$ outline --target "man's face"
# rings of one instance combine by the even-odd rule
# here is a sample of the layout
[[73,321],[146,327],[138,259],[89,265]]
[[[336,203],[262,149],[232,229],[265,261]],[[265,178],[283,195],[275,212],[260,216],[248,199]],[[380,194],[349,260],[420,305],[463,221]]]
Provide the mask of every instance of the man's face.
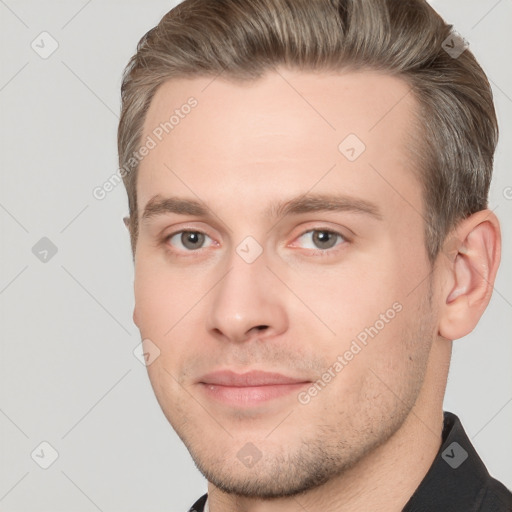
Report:
[[[172,80],[159,89],[146,116],[143,142],[149,134],[157,144],[141,162],[138,179],[139,229],[135,263],[135,320],[143,336],[161,351],[147,371],[161,408],[208,480],[223,490],[249,496],[269,497],[296,493],[324,482],[350,466],[390,438],[403,423],[422,391],[431,345],[437,331],[430,303],[430,268],[425,247],[421,189],[408,151],[415,101],[402,80],[375,73],[306,74],[282,70],[258,81],[239,84],[212,77]],[[178,108],[179,120],[160,142],[154,133]],[[198,103],[194,108],[181,108],[192,95]],[[280,380],[258,374],[254,370],[285,376]],[[168,197],[167,210],[154,204]]]

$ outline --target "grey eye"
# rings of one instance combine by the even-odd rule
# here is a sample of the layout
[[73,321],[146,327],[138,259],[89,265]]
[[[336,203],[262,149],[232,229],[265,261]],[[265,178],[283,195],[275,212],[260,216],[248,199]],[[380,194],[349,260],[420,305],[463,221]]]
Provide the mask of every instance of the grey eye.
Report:
[[205,234],[198,232],[183,232],[181,235],[181,241],[184,247],[192,250],[200,248],[203,244],[205,239]]
[[299,238],[299,244],[303,249],[318,250],[323,250],[327,251],[347,241],[344,236],[337,232],[327,229],[313,229],[303,233]]
[[203,248],[206,242],[212,242],[209,236],[201,232],[197,231],[182,231],[176,233],[169,238],[170,244],[179,249],[187,251],[192,251]]
[[323,249],[328,249],[333,247],[336,245],[339,235],[336,233],[328,231],[322,231],[318,230],[313,232],[313,242],[318,248]]

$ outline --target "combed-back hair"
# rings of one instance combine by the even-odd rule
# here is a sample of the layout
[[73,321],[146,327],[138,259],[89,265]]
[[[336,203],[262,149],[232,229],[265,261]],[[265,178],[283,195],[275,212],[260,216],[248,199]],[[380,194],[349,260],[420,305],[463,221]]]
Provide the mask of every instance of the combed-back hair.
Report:
[[[491,89],[487,77],[468,48],[456,57],[446,51],[445,41],[451,36],[451,28],[425,0],[185,0],[163,16],[159,23],[142,37],[124,72],[121,90],[122,103],[118,134],[119,167],[124,169],[123,178],[129,201],[129,223],[133,255],[136,247],[138,228],[136,183],[138,165],[129,165],[130,158],[140,145],[145,117],[157,89],[170,79],[221,75],[234,81],[256,80],[279,66],[307,71],[377,70],[403,79],[409,86],[419,106],[419,117],[416,156],[423,190],[426,248],[430,261],[434,262],[449,231],[462,219],[475,212],[486,208],[498,131]],[[455,37],[448,45],[460,44]]]

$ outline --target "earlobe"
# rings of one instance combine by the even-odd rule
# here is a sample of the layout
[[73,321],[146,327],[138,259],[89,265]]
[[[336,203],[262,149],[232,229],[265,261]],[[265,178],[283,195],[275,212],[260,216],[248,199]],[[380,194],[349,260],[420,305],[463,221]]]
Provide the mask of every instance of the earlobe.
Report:
[[439,334],[443,337],[452,340],[460,338],[470,333],[478,322],[490,300],[496,275],[500,260],[501,240],[499,222],[494,213],[488,210],[484,210],[476,213],[465,219],[458,225],[453,236],[449,237],[450,250],[456,254],[444,261],[447,287],[443,292],[445,299],[440,312]]

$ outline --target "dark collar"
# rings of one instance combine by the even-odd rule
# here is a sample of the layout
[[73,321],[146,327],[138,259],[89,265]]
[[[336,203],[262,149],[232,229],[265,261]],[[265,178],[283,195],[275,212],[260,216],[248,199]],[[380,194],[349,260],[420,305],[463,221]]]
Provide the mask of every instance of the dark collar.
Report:
[[[479,457],[466,434],[458,417],[450,412],[444,412],[444,426],[442,436],[442,445],[432,465],[423,480],[406,505],[402,512],[512,512],[512,494],[504,485],[491,477],[482,461]],[[205,494],[193,505],[189,512],[203,512],[207,494]]]
[[188,512],[203,512],[204,510],[204,506],[206,502],[207,498],[207,493],[199,498],[194,505],[190,508]]
[[429,512],[433,511],[454,512],[508,512],[512,511],[512,494],[500,483],[492,478],[472,445],[457,416],[449,412],[444,413],[443,443],[432,465],[418,488],[408,502],[402,512]]

